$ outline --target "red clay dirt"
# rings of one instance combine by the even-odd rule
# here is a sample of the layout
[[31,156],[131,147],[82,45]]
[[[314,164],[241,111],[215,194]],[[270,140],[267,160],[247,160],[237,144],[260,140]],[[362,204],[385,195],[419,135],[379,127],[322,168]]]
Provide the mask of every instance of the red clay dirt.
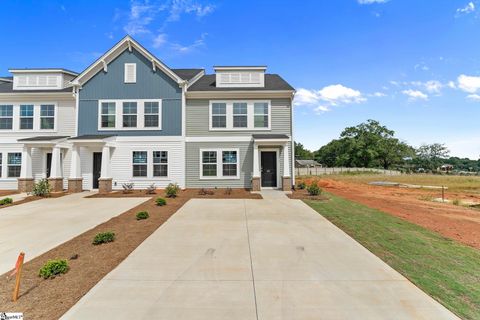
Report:
[[[401,218],[439,233],[444,236],[458,241],[464,244],[480,249],[480,210],[468,208],[451,204],[433,202],[425,200],[429,197],[436,198],[441,198],[441,190],[409,189],[397,187],[391,187],[373,186],[368,184],[328,179],[320,179],[319,184],[325,191],[385,212]],[[460,193],[452,193],[446,192],[446,199],[461,199],[480,202],[480,196],[476,195]],[[312,181],[306,180],[307,184]]]

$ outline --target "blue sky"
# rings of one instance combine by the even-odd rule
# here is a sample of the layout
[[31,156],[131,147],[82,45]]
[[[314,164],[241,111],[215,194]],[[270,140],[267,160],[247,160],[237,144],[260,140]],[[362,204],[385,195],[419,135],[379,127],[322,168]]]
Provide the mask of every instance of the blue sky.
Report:
[[480,148],[480,1],[448,0],[423,0],[247,1],[82,1],[3,1],[0,12],[2,49],[0,55],[0,76],[8,74],[8,68],[38,67],[60,67],[81,71],[126,34],[130,34],[171,67],[205,67],[209,73],[212,65],[268,65],[268,72],[278,73],[297,89],[295,112],[295,139],[314,150],[339,135],[344,127],[354,125],[371,118],[378,120],[395,131],[400,138],[414,145],[436,142],[446,143],[452,154],[479,159]]

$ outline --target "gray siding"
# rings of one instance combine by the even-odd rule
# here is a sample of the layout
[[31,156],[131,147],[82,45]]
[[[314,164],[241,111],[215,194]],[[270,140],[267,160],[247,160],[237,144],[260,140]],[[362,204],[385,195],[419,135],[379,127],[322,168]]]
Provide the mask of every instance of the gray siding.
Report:
[[[186,136],[243,136],[258,133],[286,134],[291,136],[291,112],[290,99],[271,99],[272,106],[271,107],[271,130],[261,131],[209,131],[209,99],[188,99],[186,105]],[[227,99],[230,100],[242,100],[242,98],[236,99]]]
[[[134,136],[172,136],[181,135],[182,122],[181,89],[177,83],[157,68],[155,73],[152,68],[152,63],[133,48],[132,52],[126,50],[108,65],[108,72],[100,71],[81,87],[79,99],[78,135],[93,134],[110,134]],[[98,101],[103,99],[162,99],[162,130],[98,131]],[[124,84],[124,63],[137,63],[137,74],[136,83]]]

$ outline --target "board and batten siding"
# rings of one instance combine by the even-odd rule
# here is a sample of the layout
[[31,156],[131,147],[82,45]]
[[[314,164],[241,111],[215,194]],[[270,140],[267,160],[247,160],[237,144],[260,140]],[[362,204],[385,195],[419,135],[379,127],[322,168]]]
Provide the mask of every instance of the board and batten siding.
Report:
[[[233,130],[209,131],[209,99],[187,99],[186,106],[186,136],[243,136],[253,134],[282,134],[291,135],[291,104],[290,99],[260,99],[263,100],[271,100],[271,130],[256,130],[252,131],[244,130]],[[222,100],[229,100],[233,101],[252,100],[239,98],[237,99],[219,99]]]
[[[101,70],[85,83],[79,93],[79,106],[78,135],[97,134],[112,134],[120,136],[180,136],[182,132],[182,90],[176,82],[158,68],[154,71],[152,67],[152,62],[148,60],[141,54],[133,48],[131,53],[127,49],[107,65],[107,72]],[[161,129],[143,130],[98,130],[98,101],[104,99],[162,99],[162,122]],[[136,63],[136,83],[124,83],[124,63]]]

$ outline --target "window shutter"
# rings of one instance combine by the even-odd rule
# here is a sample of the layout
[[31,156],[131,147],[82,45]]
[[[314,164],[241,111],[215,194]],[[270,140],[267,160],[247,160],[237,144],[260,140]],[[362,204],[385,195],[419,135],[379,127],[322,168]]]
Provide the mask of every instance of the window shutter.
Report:
[[136,83],[136,63],[126,63],[125,66],[124,73],[124,82],[127,83]]

